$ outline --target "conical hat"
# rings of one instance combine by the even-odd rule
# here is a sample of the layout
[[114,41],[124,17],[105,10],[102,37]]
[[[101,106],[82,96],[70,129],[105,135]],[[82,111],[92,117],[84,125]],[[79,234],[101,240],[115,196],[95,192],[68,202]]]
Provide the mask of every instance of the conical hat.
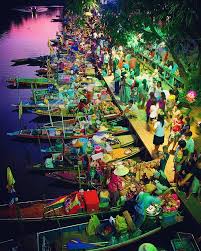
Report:
[[129,173],[129,169],[123,165],[118,165],[116,169],[114,170],[114,174],[118,176],[123,176]]

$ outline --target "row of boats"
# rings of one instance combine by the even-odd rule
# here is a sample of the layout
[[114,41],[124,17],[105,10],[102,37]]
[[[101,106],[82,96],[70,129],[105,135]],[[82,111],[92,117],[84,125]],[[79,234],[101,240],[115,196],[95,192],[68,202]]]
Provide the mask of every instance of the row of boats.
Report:
[[[160,196],[164,201],[163,206],[157,207],[156,205],[148,208],[146,212],[147,217],[142,227],[136,227],[132,219],[132,213],[127,211],[134,206],[129,206],[134,200],[140,191],[146,191],[147,187],[143,180],[152,178],[160,163],[159,159],[147,161],[144,156],[146,149],[138,142],[137,137],[129,127],[129,122],[114,99],[109,88],[102,78],[96,78],[97,68],[93,60],[89,35],[91,29],[89,23],[86,19],[85,30],[82,34],[82,38],[85,43],[82,48],[76,47],[80,40],[77,36],[80,32],[80,28],[66,26],[65,38],[61,35],[57,37],[54,50],[59,52],[59,59],[54,55],[50,56],[47,63],[46,71],[50,78],[23,79],[17,78],[8,81],[16,87],[32,87],[33,95],[30,100],[13,105],[20,110],[25,109],[40,116],[46,116],[50,117],[50,123],[43,125],[39,128],[29,128],[7,133],[8,136],[32,140],[38,140],[41,152],[45,154],[44,162],[34,165],[31,169],[54,179],[72,184],[84,189],[78,189],[74,192],[50,199],[22,202],[18,202],[11,206],[7,205],[0,205],[0,222],[22,222],[26,223],[41,222],[45,224],[50,221],[65,222],[67,226],[36,233],[37,250],[109,250],[121,247],[158,232],[165,227],[174,225],[178,222],[180,201],[174,191],[169,189],[167,193]],[[113,170],[122,167],[129,171],[124,179],[125,185],[125,190],[121,200],[114,207],[108,200],[108,193],[107,188]],[[47,147],[41,147],[42,141],[47,141],[51,144]],[[72,225],[74,218],[83,223]],[[74,23],[76,17],[69,17],[69,23]],[[54,117],[62,120],[53,121]],[[37,89],[38,86],[45,89]]]

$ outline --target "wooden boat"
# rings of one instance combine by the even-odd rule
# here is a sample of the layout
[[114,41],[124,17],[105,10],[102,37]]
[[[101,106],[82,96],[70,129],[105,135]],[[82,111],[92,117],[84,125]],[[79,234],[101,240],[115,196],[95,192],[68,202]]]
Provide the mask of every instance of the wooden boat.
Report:
[[[43,251],[44,246],[48,248],[54,246],[55,251],[66,250],[86,250],[101,251],[112,250],[125,247],[123,249],[127,250],[126,246],[153,235],[168,227],[172,227],[177,224],[176,215],[173,221],[169,226],[164,225],[162,220],[154,222],[153,217],[152,219],[147,217],[145,223],[141,229],[135,227],[135,225],[133,226],[127,218],[126,223],[128,226],[128,230],[124,232],[119,232],[115,227],[115,225],[110,223],[109,219],[105,219],[100,221],[95,229],[94,234],[89,235],[87,231],[88,225],[90,223],[86,222],[77,224],[44,231],[37,233],[37,241],[38,251]],[[123,216],[124,214],[127,212],[123,212]]]
[[26,64],[30,65],[32,64],[37,65],[41,65],[45,63],[46,63],[46,61],[48,57],[49,56],[41,56],[37,57],[28,58],[14,59],[10,61],[12,62],[16,65],[22,65]]
[[47,68],[41,68],[37,70],[36,69],[36,73],[40,75],[41,73],[41,75],[45,74],[43,75],[47,74]]
[[31,87],[32,84],[34,88],[36,86],[38,87],[36,88],[41,87],[46,87],[51,84],[50,83],[48,79],[46,78],[11,78],[13,79],[8,79],[7,82],[13,84],[13,86],[17,88],[18,86],[22,86]]
[[[106,143],[107,141],[111,146],[114,149],[122,147],[125,147],[130,145],[134,143],[134,136],[130,134],[128,135],[124,135],[114,136],[110,135],[109,138],[106,139]],[[63,151],[63,147],[66,148],[67,148],[71,147],[71,143],[66,144],[63,146],[62,142],[61,144],[60,142],[59,146],[58,148],[57,145],[54,145],[46,148],[42,148],[41,151],[41,152],[46,153],[61,153]],[[101,145],[101,143],[98,144]],[[59,147],[61,146],[62,144],[62,147]]]
[[64,128],[50,127],[43,127],[39,129],[26,129],[8,133],[6,134],[9,136],[27,139],[53,140],[58,139],[68,139],[85,138],[89,138],[93,137],[93,135],[99,132],[102,133],[111,133],[115,135],[123,134],[124,133],[128,132],[128,128],[126,127],[118,126],[114,126],[109,128],[104,131],[99,131],[96,129],[87,134],[83,134],[80,129],[78,129],[74,130],[74,122],[67,127],[65,127],[65,134],[64,136],[63,129]]
[[[7,205],[9,204],[0,205],[0,222],[14,222],[21,221],[25,222],[46,221],[56,221],[60,220],[65,221],[71,221],[74,219],[89,219],[94,212],[90,213],[86,211],[86,203],[80,192],[77,191],[67,195],[61,196],[57,198],[51,199],[39,200],[23,202],[19,202],[12,206]],[[111,215],[118,214],[122,208],[119,207],[110,207],[112,208],[102,210],[100,209],[95,212],[101,217],[105,217]],[[75,208],[72,210],[67,211],[65,207],[65,201],[69,199],[79,199],[80,206]]]
[[[43,101],[45,100],[41,100],[34,102],[36,101],[30,100],[32,101],[22,101],[22,108],[25,109],[46,109],[43,111],[47,111],[47,113],[49,113],[47,109],[48,109],[48,104]],[[49,107],[52,108],[58,107],[58,106],[66,104],[65,103],[65,101],[61,99],[50,99],[49,102]],[[13,107],[19,108],[19,104],[12,104]]]
[[[77,113],[70,113],[66,110],[61,109],[57,107],[50,110],[50,113],[52,117],[61,117],[61,113],[64,118],[72,118],[80,116],[84,116],[84,113],[81,112]],[[119,109],[117,113],[103,114],[103,117],[107,119],[113,119],[117,118],[122,115]],[[34,110],[31,112],[39,116],[49,116],[49,112],[48,110],[44,110],[40,109],[42,110]]]
[[62,18],[55,18],[51,19],[51,22],[63,22],[65,20]]
[[[78,169],[75,168],[77,167],[71,167],[73,166],[72,164],[70,168],[70,165],[64,164],[64,161],[53,163],[53,167],[51,166],[50,168],[45,166],[45,164],[38,164],[33,166],[32,170],[43,172],[50,172],[52,173],[47,173],[46,176],[54,178],[64,180],[62,181],[68,182],[74,184],[78,184],[80,178],[79,176]],[[131,146],[129,147],[115,149],[114,148],[110,154],[103,154],[103,158],[102,159],[106,164],[115,162],[116,161],[120,161],[131,158],[132,157],[139,153],[142,150],[138,147],[135,147]],[[81,174],[81,182],[83,181],[82,185],[88,185],[87,177],[86,175],[86,171],[81,171],[80,176]],[[63,158],[70,162],[70,161],[74,161],[79,160],[78,157],[73,159],[72,155],[67,156],[69,155],[64,156]]]

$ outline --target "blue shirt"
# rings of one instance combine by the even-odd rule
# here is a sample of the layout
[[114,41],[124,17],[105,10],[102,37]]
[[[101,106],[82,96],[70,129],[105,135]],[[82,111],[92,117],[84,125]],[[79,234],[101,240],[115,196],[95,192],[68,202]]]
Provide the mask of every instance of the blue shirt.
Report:
[[153,196],[148,193],[142,193],[144,194],[139,194],[137,198],[137,203],[135,207],[135,209],[139,214],[144,215],[145,215],[146,211],[146,210],[150,205],[155,204],[160,204],[161,200],[161,199],[155,196]]

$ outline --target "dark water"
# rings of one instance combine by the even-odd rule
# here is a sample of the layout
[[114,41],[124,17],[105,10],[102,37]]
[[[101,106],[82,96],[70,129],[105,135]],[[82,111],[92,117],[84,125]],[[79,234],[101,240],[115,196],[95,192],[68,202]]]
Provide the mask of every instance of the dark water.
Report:
[[48,178],[32,174],[28,171],[28,167],[33,163],[40,162],[43,156],[40,153],[40,148],[38,143],[28,143],[15,141],[7,136],[6,137],[6,132],[18,130],[23,126],[32,127],[38,127],[36,123],[30,121],[36,117],[32,114],[24,113],[20,122],[18,119],[18,113],[13,111],[11,104],[17,103],[21,99],[23,100],[28,99],[31,94],[31,90],[13,90],[6,87],[7,86],[6,79],[17,76],[22,77],[35,77],[35,70],[40,67],[20,66],[11,66],[11,60],[14,59],[38,56],[48,54],[47,40],[55,37],[56,32],[61,30],[61,24],[52,22],[51,19],[62,13],[62,8],[48,7],[50,8],[41,8],[42,12],[38,13],[36,17],[32,17],[31,12],[14,11],[10,11],[9,20],[4,20],[6,25],[5,27],[1,26],[0,43],[0,112],[1,116],[0,129],[0,152],[1,156],[0,161],[0,203],[7,202],[6,183],[6,169],[9,164],[12,168],[16,183],[16,189],[21,201],[26,200],[40,199],[45,193],[47,197],[53,197],[58,194],[64,193],[65,190],[51,185],[52,181]]

